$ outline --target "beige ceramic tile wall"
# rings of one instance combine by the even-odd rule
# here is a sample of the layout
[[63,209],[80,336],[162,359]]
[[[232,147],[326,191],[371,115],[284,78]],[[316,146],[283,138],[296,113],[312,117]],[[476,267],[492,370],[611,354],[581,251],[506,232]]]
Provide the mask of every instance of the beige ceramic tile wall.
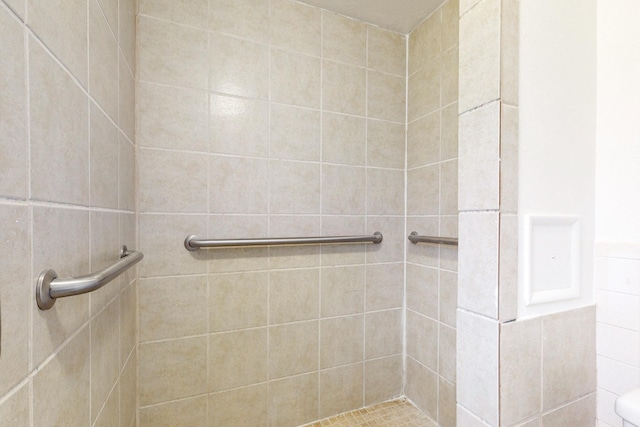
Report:
[[[146,262],[140,266],[140,421],[142,426],[184,423],[185,413],[195,425],[295,426],[402,395],[402,319],[404,259],[405,37],[289,0],[203,0],[190,3],[141,0],[138,21],[138,96],[140,236]],[[359,245],[229,249],[187,252],[181,243],[188,234],[220,238],[305,235],[367,234],[379,230],[384,233],[384,243],[374,246]]]
[[[409,35],[408,83],[409,87],[407,142],[407,232],[416,231],[420,234],[457,237],[458,143],[458,0],[448,0]],[[455,426],[456,344],[457,258],[457,248],[424,244],[409,245],[407,249],[406,284],[406,396],[442,427]]]
[[122,243],[136,249],[134,148],[133,143],[135,6],[133,1],[101,0],[54,2],[4,0],[0,2],[0,134],[0,166],[4,173],[0,185],[0,238],[4,245],[1,267],[4,273],[0,282],[1,343],[0,358],[0,424],[15,426],[48,426],[135,425],[136,393],[136,303],[135,274],[132,270],[93,294],[60,299],[50,311],[40,311],[35,304],[34,289],[36,278],[44,268],[53,268],[63,277],[83,275],[116,261]]
[[559,425],[575,427],[595,425],[595,315],[593,306],[529,320],[511,322],[517,315],[517,258],[518,236],[517,226],[518,90],[518,2],[509,0],[465,0],[460,6],[459,188],[460,230],[457,354],[457,413],[459,425],[480,426],[524,426]]

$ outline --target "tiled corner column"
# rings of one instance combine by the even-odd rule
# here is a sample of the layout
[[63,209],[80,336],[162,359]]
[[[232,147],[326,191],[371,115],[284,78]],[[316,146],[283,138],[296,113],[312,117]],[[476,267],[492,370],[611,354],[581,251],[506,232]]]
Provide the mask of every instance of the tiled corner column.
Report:
[[457,359],[457,425],[472,426],[524,426],[557,425],[576,427],[595,425],[595,309],[591,306],[527,320],[517,320],[518,176],[518,106],[519,2],[508,0],[471,0],[460,3],[459,152],[459,259]]
[[501,324],[515,318],[517,305],[517,77],[518,2],[509,0],[460,1],[459,114],[459,265],[457,329],[457,409],[458,425],[473,426],[501,426],[500,374]]

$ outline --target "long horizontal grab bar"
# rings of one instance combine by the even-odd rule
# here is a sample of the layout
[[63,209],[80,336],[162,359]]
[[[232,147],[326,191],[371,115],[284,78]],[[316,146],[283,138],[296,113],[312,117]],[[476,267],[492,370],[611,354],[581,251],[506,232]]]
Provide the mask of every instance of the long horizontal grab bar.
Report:
[[36,299],[38,306],[41,310],[46,310],[51,308],[54,304],[57,298],[77,295],[90,292],[98,289],[114,279],[135,264],[142,260],[143,256],[142,252],[136,251],[128,251],[127,247],[123,246],[120,256],[121,259],[112,265],[96,272],[83,276],[75,278],[58,278],[56,273],[53,269],[44,270],[40,275],[37,281],[36,292]]
[[364,243],[369,242],[377,244],[383,240],[383,236],[380,232],[376,232],[372,235],[337,236],[313,237],[294,237],[272,238],[238,239],[200,240],[197,236],[193,235],[188,236],[184,242],[185,248],[190,251],[195,251],[201,248],[214,248],[229,247],[252,246],[283,245],[325,244],[348,243]]
[[442,244],[447,245],[451,245],[458,246],[458,239],[456,238],[443,237],[429,236],[417,235],[419,234],[413,230],[408,237],[412,244],[416,244],[420,242],[425,243]]

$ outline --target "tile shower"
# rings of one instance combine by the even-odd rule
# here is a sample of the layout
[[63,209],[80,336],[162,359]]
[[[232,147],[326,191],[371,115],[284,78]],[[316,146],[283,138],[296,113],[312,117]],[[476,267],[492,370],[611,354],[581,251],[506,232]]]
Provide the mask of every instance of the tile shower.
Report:
[[[178,414],[196,425],[299,425],[403,395],[403,309],[405,218],[404,193],[405,183],[406,37],[306,5],[279,0],[268,2],[215,1],[192,4],[188,12],[141,1],[138,19],[140,247],[149,260],[140,269],[140,296],[139,400],[141,425],[155,425]],[[270,236],[369,234],[379,230],[384,233],[384,244],[314,247],[223,249],[189,253],[179,243],[189,234],[227,238]],[[419,75],[432,86],[415,118],[431,113],[439,117],[439,70]],[[438,257],[422,247],[418,251],[437,265]],[[440,33],[440,10],[434,31]],[[436,381],[430,397],[437,398]]]
[[[565,425],[595,411],[595,359],[571,360],[571,343],[590,355],[595,346],[590,328],[575,342],[571,331],[596,322],[592,307],[522,322],[511,322],[513,242],[507,238],[518,210],[514,205],[514,143],[517,139],[517,96],[512,95],[514,46],[508,42],[513,16],[507,0],[447,1],[407,37],[289,0],[192,0],[188,6],[174,1],[76,0],[58,3],[29,0],[0,1],[1,127],[0,237],[5,244],[0,285],[2,336],[0,359],[0,423],[14,426],[250,425],[295,426],[404,395],[441,426],[458,425]],[[138,270],[94,294],[63,300],[44,313],[33,304],[32,285],[42,269],[51,268],[78,276],[112,263],[121,244],[139,248],[146,255]],[[181,244],[186,236],[237,237],[374,233],[383,231],[383,245],[233,249],[187,252]],[[408,232],[457,236],[459,199],[461,204],[461,295],[458,291],[458,253],[452,248],[405,244]],[[501,170],[469,148],[476,135],[486,137],[483,154],[499,151]],[[480,289],[481,299],[469,298],[475,277],[495,280],[495,288]],[[477,276],[476,265],[488,260],[497,276]],[[494,172],[477,193],[478,172]],[[605,382],[599,391],[607,399],[617,390]],[[460,187],[458,191],[458,114],[460,118]],[[532,358],[517,358],[521,347],[529,348]],[[464,390],[455,390],[461,372]]]

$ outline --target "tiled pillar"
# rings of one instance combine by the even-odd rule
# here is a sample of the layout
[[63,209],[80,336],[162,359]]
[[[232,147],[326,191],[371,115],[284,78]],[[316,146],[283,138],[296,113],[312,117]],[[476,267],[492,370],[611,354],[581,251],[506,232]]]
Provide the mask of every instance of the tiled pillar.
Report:
[[471,426],[501,426],[500,379],[500,331],[502,323],[515,318],[517,306],[517,85],[518,1],[509,0],[460,1],[459,138],[459,256],[457,362],[457,409],[458,425]]

